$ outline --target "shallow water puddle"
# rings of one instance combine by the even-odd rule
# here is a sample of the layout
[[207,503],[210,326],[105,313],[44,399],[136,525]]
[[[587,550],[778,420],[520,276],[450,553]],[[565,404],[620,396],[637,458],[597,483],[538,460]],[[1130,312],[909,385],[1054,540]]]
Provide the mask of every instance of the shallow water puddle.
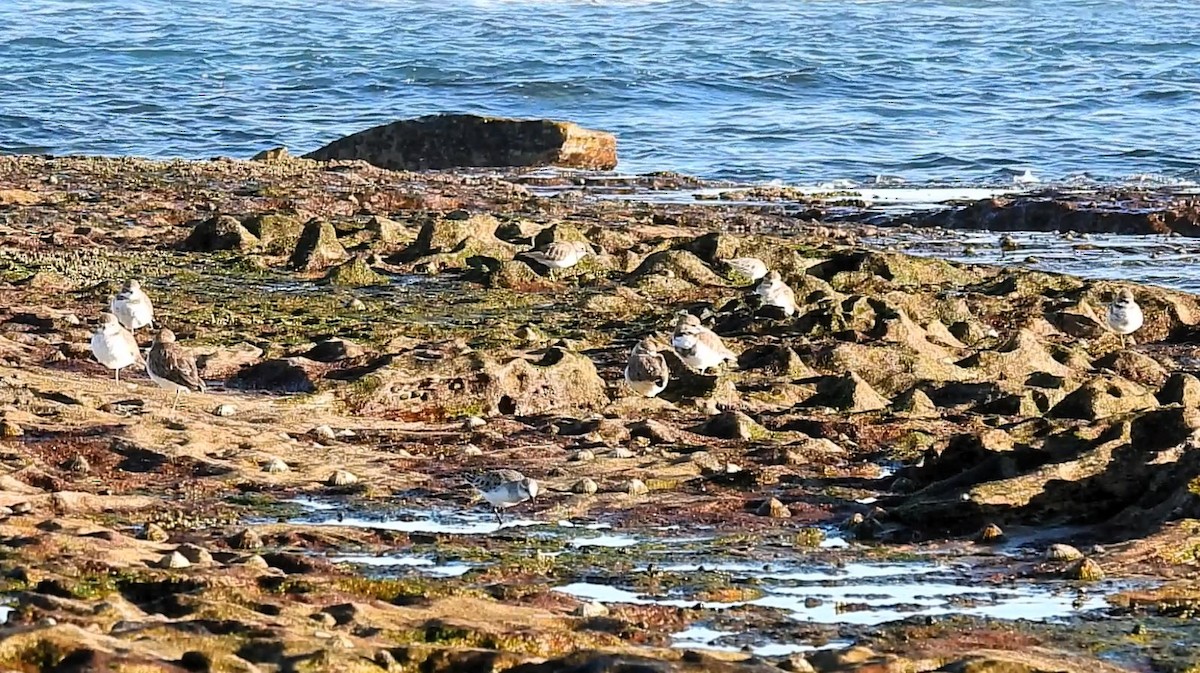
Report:
[[459,562],[438,563],[431,559],[413,555],[337,555],[328,558],[335,563],[344,563],[383,569],[389,569],[412,568],[424,574],[440,577],[460,577],[476,567],[470,564]]

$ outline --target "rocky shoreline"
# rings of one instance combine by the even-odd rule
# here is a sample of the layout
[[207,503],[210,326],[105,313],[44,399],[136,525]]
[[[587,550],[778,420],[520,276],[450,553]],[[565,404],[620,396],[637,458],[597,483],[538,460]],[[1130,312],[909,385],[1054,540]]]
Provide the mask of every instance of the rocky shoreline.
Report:
[[[273,671],[1030,671],[1189,670],[1198,664],[1193,618],[1200,537],[1200,385],[1193,356],[1200,303],[1187,293],[1003,267],[954,263],[859,247],[872,225],[830,224],[821,199],[802,209],[739,203],[653,203],[592,197],[586,187],[547,192],[551,178],[513,172],[394,172],[351,161],[320,162],[271,154],[258,161],[159,162],[135,159],[0,157],[0,573],[10,621],[0,633],[0,662],[6,670]],[[214,390],[188,397],[173,416],[169,396],[136,371],[119,385],[91,358],[86,342],[107,299],[126,277],[139,278]],[[702,376],[668,353],[672,381],[660,398],[633,397],[621,377],[630,346],[650,334],[665,343],[678,310],[697,314],[737,353],[737,366]],[[471,471],[504,467],[537,477],[548,491],[499,532],[462,480]],[[756,306],[722,259],[759,256],[795,289],[800,311],[788,318]],[[1131,288],[1147,315],[1135,346],[1124,347],[1097,316],[1121,287]],[[516,255],[532,246],[584,239],[598,254],[552,277]],[[683,176],[657,175],[626,183],[648,189],[697,185]]]

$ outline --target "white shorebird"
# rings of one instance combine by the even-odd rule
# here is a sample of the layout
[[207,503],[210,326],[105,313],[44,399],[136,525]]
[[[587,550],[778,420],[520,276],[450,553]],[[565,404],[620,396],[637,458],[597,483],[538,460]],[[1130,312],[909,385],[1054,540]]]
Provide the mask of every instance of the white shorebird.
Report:
[[111,313],[106,312],[101,314],[101,325],[92,335],[90,344],[91,350],[97,361],[106,367],[114,370],[115,379],[119,384],[119,374],[121,369],[140,362],[142,358],[136,340],[131,332],[121,325],[117,317]]
[[794,290],[784,282],[777,271],[770,271],[760,282],[755,291],[765,306],[771,306],[781,309],[788,316],[794,315],[797,310]]
[[499,523],[503,525],[502,509],[503,510],[529,500],[535,500],[541,489],[537,481],[511,469],[500,469],[468,477],[467,482],[479,492],[491,506]]
[[526,257],[548,268],[551,272],[572,267],[578,263],[588,255],[592,253],[592,248],[584,241],[563,241],[552,243],[540,250],[531,250],[520,253],[518,257]]
[[646,397],[655,397],[666,388],[669,378],[669,368],[663,355],[657,351],[652,341],[647,338],[637,343],[631,351],[624,374],[627,385],[637,393]]
[[672,346],[686,364],[702,373],[727,361],[736,361],[736,355],[725,346],[719,336],[701,324],[699,318],[689,313],[682,313],[678,319],[672,340]]
[[181,394],[186,391],[205,392],[205,385],[199,374],[194,357],[177,343],[175,335],[171,330],[164,328],[158,332],[146,360],[146,369],[151,380],[164,389],[176,392],[172,407],[172,414],[175,410]]
[[111,301],[110,310],[117,318],[122,326],[131,331],[136,331],[139,327],[151,326],[153,322],[153,304],[141,287],[137,280],[127,280],[120,291]]
[[724,260],[724,264],[732,271],[748,278],[754,282],[758,281],[768,274],[768,266],[760,259],[752,257],[741,257]]
[[1125,347],[1126,337],[1142,327],[1144,319],[1143,313],[1130,290],[1126,289],[1121,289],[1114,300],[1108,307],[1106,318],[1106,322],[1109,329],[1121,336],[1123,349]]

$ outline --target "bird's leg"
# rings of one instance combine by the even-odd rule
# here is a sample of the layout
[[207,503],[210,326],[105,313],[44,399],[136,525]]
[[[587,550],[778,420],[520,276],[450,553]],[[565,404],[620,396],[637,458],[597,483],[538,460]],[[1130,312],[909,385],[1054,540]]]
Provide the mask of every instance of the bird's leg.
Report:
[[1122,350],[1126,350],[1126,335],[1122,334],[1121,335],[1121,344]]
[[495,507],[493,510],[496,516],[499,525],[503,527],[503,519],[501,511],[499,507]]
[[176,410],[182,391],[183,390],[177,389],[171,411],[173,415]]
[[120,384],[119,383],[119,375],[120,369],[119,367],[114,370],[115,379],[116,383]]

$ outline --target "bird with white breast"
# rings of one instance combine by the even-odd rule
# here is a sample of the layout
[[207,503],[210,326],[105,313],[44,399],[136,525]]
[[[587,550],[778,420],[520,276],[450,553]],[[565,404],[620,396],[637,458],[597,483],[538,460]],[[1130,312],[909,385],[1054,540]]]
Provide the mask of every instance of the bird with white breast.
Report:
[[122,369],[142,361],[142,357],[133,334],[121,325],[117,317],[110,312],[101,313],[101,325],[92,335],[90,344],[91,350],[97,361],[114,371],[115,381],[119,383],[119,374]]
[[777,308],[783,311],[785,315],[790,317],[796,313],[797,309],[794,290],[784,282],[778,271],[770,271],[760,282],[755,290],[763,305]]
[[652,340],[648,338],[640,341],[631,350],[624,374],[627,385],[637,393],[646,397],[654,397],[661,393],[666,388],[669,378],[669,368],[663,355],[656,349]]
[[552,275],[555,270],[567,269],[574,266],[590,254],[592,254],[592,250],[588,243],[581,241],[562,241],[552,243],[540,250],[531,250],[520,253],[518,257],[526,257],[550,269]]
[[736,361],[736,355],[726,347],[719,336],[709,329],[703,326],[697,316],[685,312],[679,316],[672,339],[672,346],[681,359],[690,367],[704,373],[709,369],[718,366],[727,361]]
[[467,482],[482,495],[492,508],[500,525],[504,525],[502,511],[523,502],[536,499],[540,491],[540,486],[536,480],[524,476],[521,472],[510,469],[500,469],[468,477]]
[[142,327],[152,326],[154,315],[153,305],[147,294],[142,290],[139,281],[131,279],[125,282],[121,290],[111,301],[110,310],[117,318],[121,325],[132,332]]
[[1143,312],[1130,290],[1122,288],[1108,307],[1106,317],[1106,324],[1110,330],[1121,336],[1123,349],[1125,346],[1127,337],[1142,327],[1144,320]]

